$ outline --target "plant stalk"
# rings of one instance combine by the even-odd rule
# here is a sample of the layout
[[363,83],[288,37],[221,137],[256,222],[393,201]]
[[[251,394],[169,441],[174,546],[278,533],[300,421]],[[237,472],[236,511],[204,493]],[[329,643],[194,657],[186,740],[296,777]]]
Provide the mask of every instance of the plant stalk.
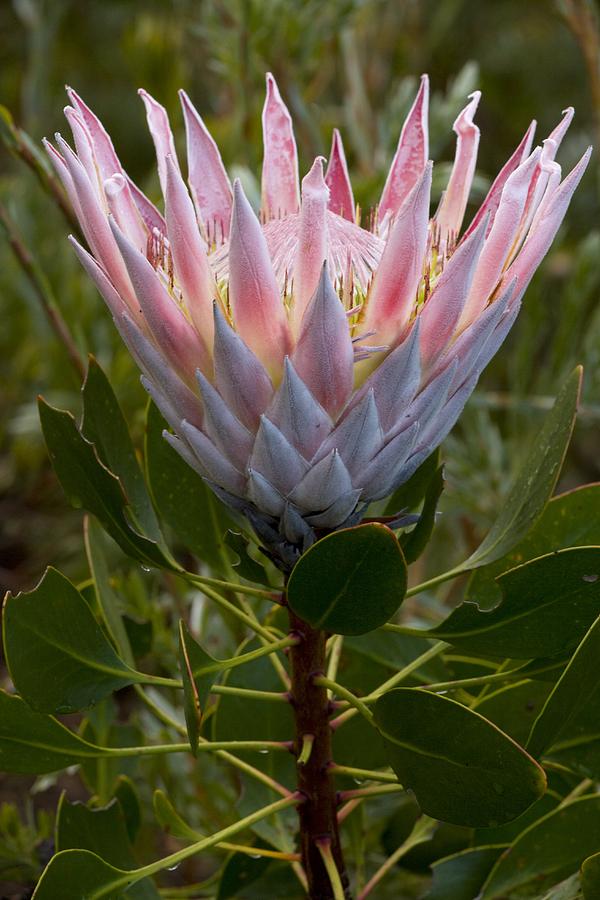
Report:
[[[350,898],[349,885],[341,850],[337,818],[338,801],[331,769],[332,763],[331,731],[329,723],[330,705],[326,686],[315,683],[315,677],[323,675],[326,667],[326,633],[314,629],[289,610],[291,632],[299,637],[299,642],[289,649],[291,672],[291,701],[295,717],[296,734],[294,747],[297,764],[297,788],[306,799],[298,808],[302,864],[308,880],[308,896],[313,900],[338,900],[340,883],[346,898]],[[326,841],[330,854],[326,867],[321,849]],[[333,885],[330,871],[332,860],[339,875],[339,883],[335,878]],[[308,735],[312,736],[311,753],[302,752]]]

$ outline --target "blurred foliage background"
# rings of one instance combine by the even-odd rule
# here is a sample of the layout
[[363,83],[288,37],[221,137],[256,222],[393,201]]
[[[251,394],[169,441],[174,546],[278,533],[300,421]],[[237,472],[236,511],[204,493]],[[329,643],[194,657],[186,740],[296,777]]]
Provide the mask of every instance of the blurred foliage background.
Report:
[[[576,116],[558,157],[566,172],[590,142],[598,147],[556,243],[530,287],[522,313],[507,343],[485,374],[460,423],[445,445],[447,485],[437,532],[417,575],[434,574],[473,548],[501,508],[511,480],[564,376],[579,361],[585,366],[583,405],[562,483],[563,489],[600,478],[600,385],[600,43],[595,0],[496,0],[492,4],[465,0],[185,0],[1,0],[0,5],[0,102],[35,145],[58,130],[66,131],[64,83],[72,85],[98,113],[111,134],[126,169],[155,200],[159,197],[153,149],[136,89],[143,86],[168,108],[179,147],[184,136],[176,89],[183,87],[191,96],[220,146],[227,168],[242,177],[251,194],[258,191],[262,151],[260,118],[266,70],[272,70],[294,117],[303,173],[317,153],[328,154],[333,125],[342,131],[357,200],[366,211],[377,201],[405,114],[424,70],[432,76],[431,153],[436,162],[435,190],[438,196],[454,156],[453,120],[472,89],[484,91],[477,117],[482,133],[472,209],[535,116],[540,140],[550,131],[567,105],[576,106]],[[78,411],[80,378],[49,322],[28,270],[15,254],[6,228],[31,252],[46,298],[53,297],[83,358],[93,352],[109,375],[141,444],[145,399],[134,365],[120,343],[105,307],[66,243],[69,225],[33,172],[17,157],[0,149],[0,199],[4,224],[0,239],[0,588],[15,591],[32,587],[50,562],[75,579],[87,577],[79,511],[69,509],[49,464],[37,420],[36,395],[41,393],[53,404]],[[145,572],[129,575],[128,602],[136,604]]]

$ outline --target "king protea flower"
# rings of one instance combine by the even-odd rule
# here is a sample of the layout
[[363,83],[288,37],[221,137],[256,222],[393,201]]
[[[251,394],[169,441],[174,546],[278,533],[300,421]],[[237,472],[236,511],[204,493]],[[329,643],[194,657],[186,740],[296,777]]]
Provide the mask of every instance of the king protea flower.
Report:
[[245,514],[262,541],[288,566],[319,534],[359,522],[371,502],[388,496],[409,477],[451,430],[486,364],[497,351],[516,318],[526,286],[550,246],[589,159],[590,149],[564,180],[554,156],[574,114],[570,108],[542,146],[531,150],[535,122],[499,173],[475,217],[463,232],[463,221],[475,168],[480,132],[473,120],[481,93],[475,92],[455,122],[456,154],[447,189],[430,220],[431,163],[428,159],[428,81],[425,75],[404,125],[379,203],[365,228],[355,206],[340,133],[335,130],[328,162],[319,156],[300,183],[292,119],[270,74],[263,115],[264,154],[260,213],[251,207],[238,180],[232,186],[217,147],[187,95],[180,92],[187,135],[187,186],[179,164],[166,110],[144,91],[140,91],[155,147],[165,208],[163,216],[126,174],[100,121],[72,89],[65,112],[72,130],[76,152],[57,134],[58,149],[45,145],[77,215],[90,252],[71,239],[78,256],[108,304],[120,333],[141,369],[143,383],[173,430],[164,436],[229,506]]

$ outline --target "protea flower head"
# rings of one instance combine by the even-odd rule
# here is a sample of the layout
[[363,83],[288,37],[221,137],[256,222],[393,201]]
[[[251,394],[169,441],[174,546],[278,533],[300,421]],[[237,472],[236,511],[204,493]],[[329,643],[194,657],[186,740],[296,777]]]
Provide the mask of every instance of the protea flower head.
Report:
[[473,119],[481,94],[476,91],[454,123],[456,154],[447,189],[430,220],[431,164],[428,160],[428,81],[425,75],[404,125],[379,203],[365,228],[356,209],[340,134],[335,130],[328,162],[319,156],[300,183],[292,119],[270,74],[263,115],[262,206],[257,216],[238,181],[231,185],[217,147],[187,95],[180,92],[187,137],[187,184],[181,171],[165,108],[140,90],[155,148],[165,208],[164,217],[126,174],[100,121],[72,89],[65,112],[72,130],[76,152],[57,134],[58,150],[46,142],[50,158],[67,191],[91,252],[71,239],[83,265],[98,286],[125,341],[143,372],[142,381],[173,430],[164,436],[229,506],[247,516],[261,540],[284,565],[290,565],[319,533],[358,522],[371,502],[389,495],[410,476],[453,427],[486,364],[497,351],[516,318],[525,289],[553,239],[589,159],[590,149],[564,180],[554,156],[574,114],[570,108],[542,146],[531,150],[535,122],[500,172],[471,223],[462,230],[481,134]]

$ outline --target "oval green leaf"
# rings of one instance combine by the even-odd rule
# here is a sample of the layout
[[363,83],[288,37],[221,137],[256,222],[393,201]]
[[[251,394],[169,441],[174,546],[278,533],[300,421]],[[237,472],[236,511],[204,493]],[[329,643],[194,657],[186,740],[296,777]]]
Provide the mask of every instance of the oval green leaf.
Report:
[[587,857],[596,852],[600,841],[600,796],[581,798],[555,810],[524,831],[501,856],[489,875],[481,894],[481,900],[499,900],[530,887],[535,887],[540,893],[573,873]]
[[315,628],[346,635],[364,634],[385,624],[398,609],[405,595],[407,584],[406,564],[399,544],[393,532],[381,524],[370,523],[335,532],[318,541],[300,559],[292,571],[288,585],[287,594],[289,605],[298,616]]
[[572,738],[579,739],[587,733],[597,737],[600,727],[600,672],[598,664],[600,657],[600,616],[594,623],[579,646],[545,703],[539,715],[533,724],[527,744],[528,751],[538,757],[555,743]]
[[596,900],[600,895],[600,853],[596,853],[585,860],[582,865],[581,870],[581,886],[585,900]]
[[433,879],[429,893],[425,896],[424,900],[471,900],[479,894],[481,888],[491,869],[504,849],[506,845],[484,845],[468,849],[436,861],[432,865]]
[[379,699],[374,708],[375,723],[384,739],[390,763],[402,785],[413,790],[423,812],[442,821],[473,827],[493,827],[518,817],[545,792],[546,784],[544,772],[532,758],[509,737],[480,715],[450,699],[421,690],[405,688],[390,691]]

